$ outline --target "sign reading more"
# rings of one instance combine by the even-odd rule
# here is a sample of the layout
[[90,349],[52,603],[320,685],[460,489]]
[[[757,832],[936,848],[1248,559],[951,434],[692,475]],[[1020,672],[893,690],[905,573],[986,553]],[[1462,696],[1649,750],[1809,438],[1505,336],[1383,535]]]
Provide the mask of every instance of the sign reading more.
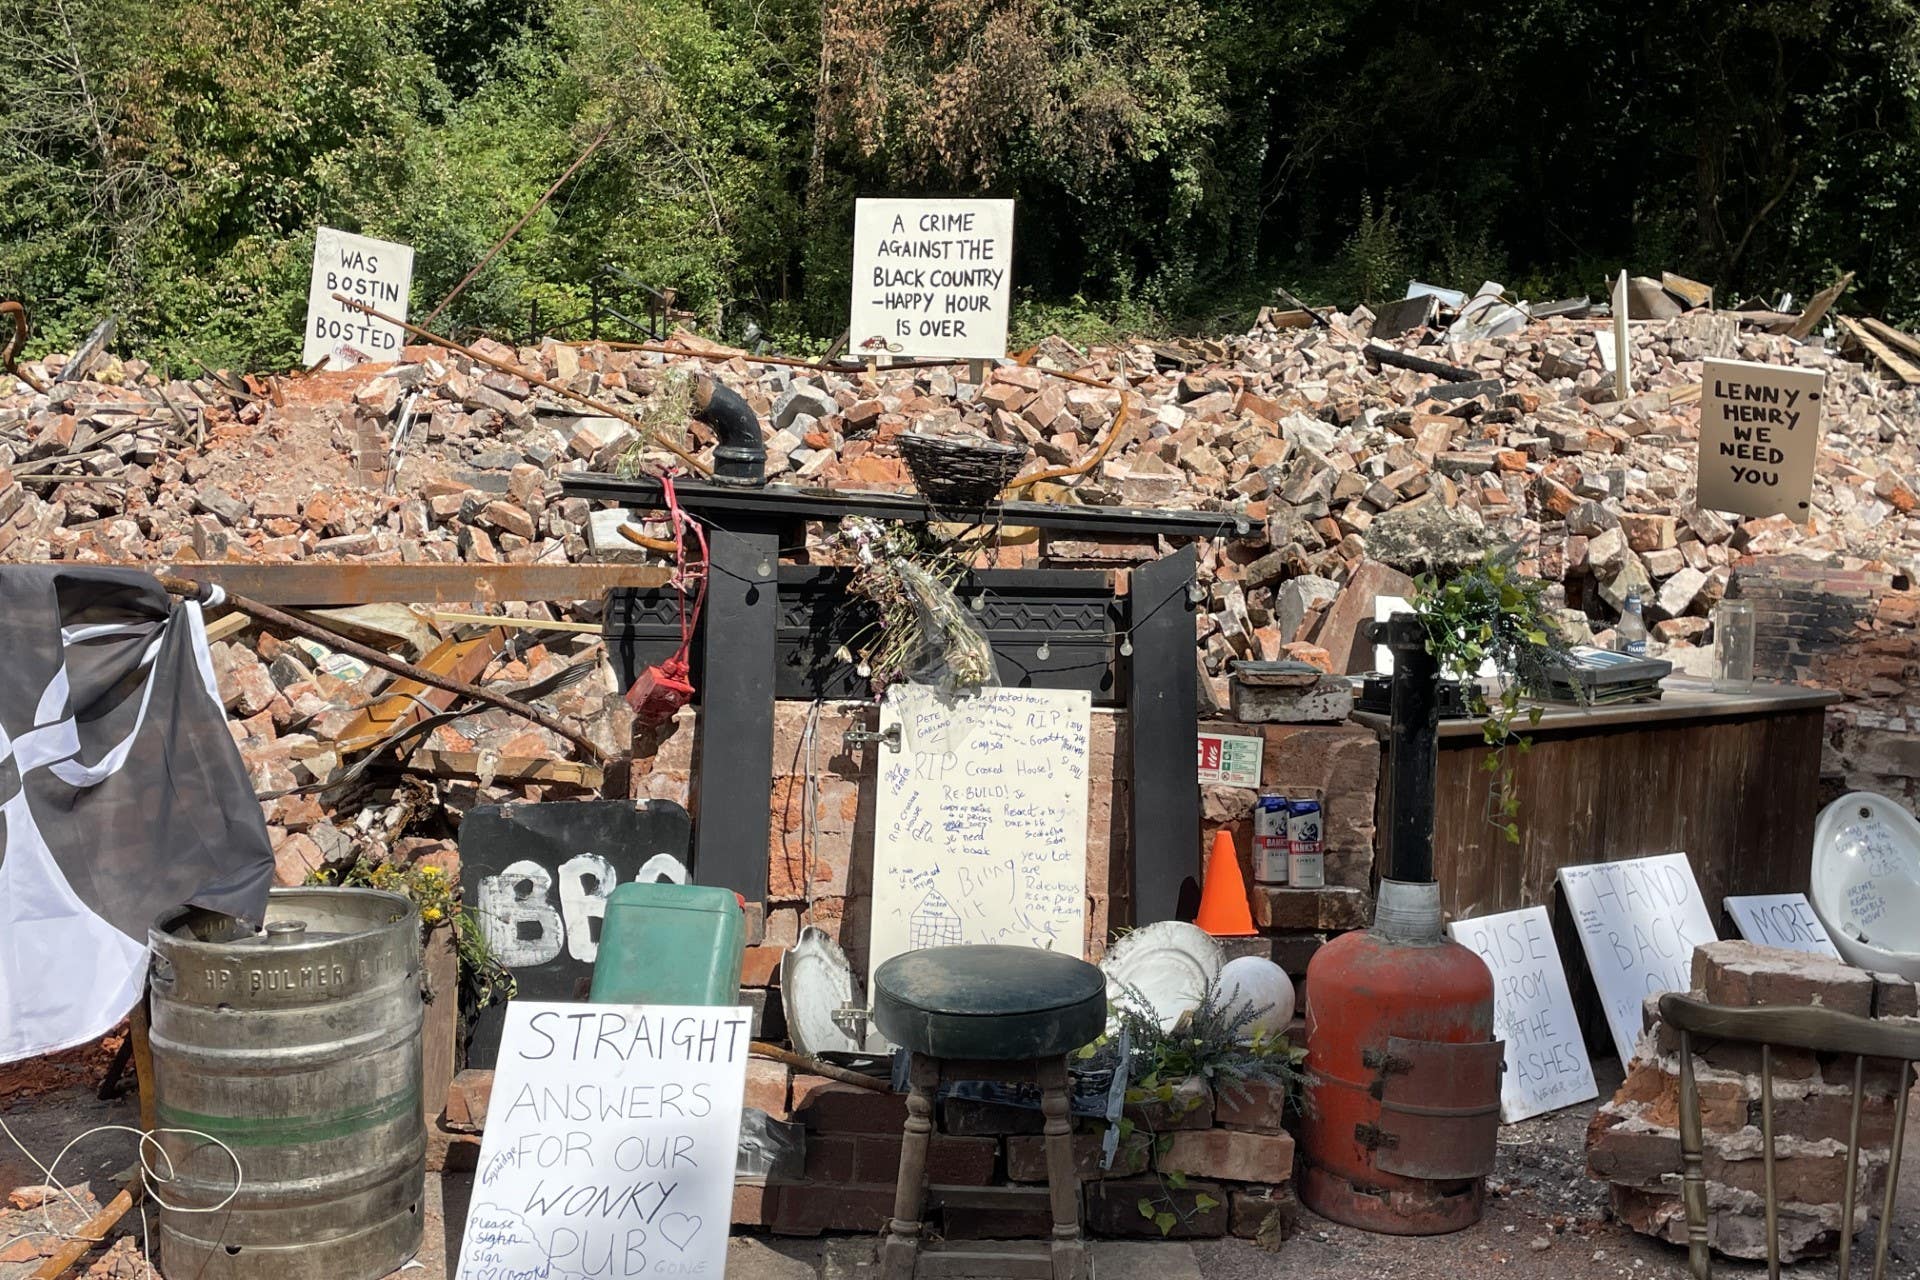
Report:
[[1697,946],[1718,938],[1685,853],[1673,853],[1609,863],[1561,868],[1558,881],[1582,944],[1621,1063],[1629,1063],[1642,1028],[1645,997],[1690,989],[1693,953]]
[[401,319],[406,319],[413,252],[412,247],[322,227],[316,235],[302,361],[308,368],[327,357],[331,367],[348,367],[356,361],[336,359],[351,352],[375,361],[396,361],[404,344],[404,331],[334,300],[336,293]]
[[939,945],[991,943],[1039,947],[1082,957],[1085,944],[1085,884],[1091,695],[1085,691],[989,688],[970,695],[948,696],[927,686],[895,684],[881,707],[881,733],[900,727],[900,750],[881,747],[876,798],[870,970],[904,951]]
[[1757,944],[1818,954],[1838,958],[1838,952],[1803,893],[1729,896],[1722,901],[1744,939]]
[[1005,356],[1009,309],[1014,201],[1008,200],[859,199],[856,204],[849,348],[853,355],[996,359]]
[[512,1002],[508,1006],[500,1057],[455,1280],[559,1280],[563,1277],[723,1276],[725,1266],[750,1031],[749,1011],[734,1008]]
[[1809,516],[1814,463],[1820,439],[1825,376],[1819,371],[1709,358],[1703,362],[1703,387],[1697,485],[1699,506],[1757,517],[1784,514],[1802,524]]
[[1536,906],[1449,924],[1453,939],[1477,953],[1487,964],[1495,982],[1495,1027],[1504,1045],[1506,1066],[1501,1085],[1501,1121],[1511,1123],[1596,1098],[1598,1091],[1545,907]]
[[1218,785],[1257,789],[1260,783],[1264,739],[1257,736],[1226,735],[1202,732],[1198,736],[1198,768],[1200,786]]

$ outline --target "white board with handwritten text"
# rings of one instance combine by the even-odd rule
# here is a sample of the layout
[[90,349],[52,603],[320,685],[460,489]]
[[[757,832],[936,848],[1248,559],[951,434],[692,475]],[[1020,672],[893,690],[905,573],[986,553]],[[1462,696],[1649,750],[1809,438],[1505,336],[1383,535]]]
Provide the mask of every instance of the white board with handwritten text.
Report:
[[401,320],[406,319],[413,253],[410,246],[323,227],[317,231],[311,271],[309,300],[301,363],[310,367],[325,359],[331,369],[348,368],[361,360],[396,361],[400,356],[406,333],[396,325],[374,318],[334,299],[337,294]]
[[1506,1068],[1501,1081],[1501,1121],[1512,1123],[1596,1098],[1598,1091],[1546,909],[1536,906],[1449,924],[1452,938],[1475,952],[1486,962],[1495,982],[1495,1030],[1504,1044]]
[[1615,862],[1560,868],[1559,885],[1579,935],[1621,1063],[1629,1063],[1642,1028],[1644,999],[1649,996],[1690,989],[1694,948],[1719,939],[1685,853],[1672,853]]
[[663,1276],[724,1276],[751,1020],[747,1009],[512,1001],[507,1007],[492,1096],[455,1280],[552,1280],[586,1275],[611,1280]]
[[1783,513],[1802,525],[1809,519],[1813,470],[1821,438],[1825,375],[1823,371],[1708,358],[1703,364],[1697,499],[1699,506],[1759,518]]
[[1839,958],[1839,954],[1804,893],[1730,896],[1723,899],[1727,911],[1744,939],[1758,944]]
[[930,946],[985,943],[1032,946],[1083,956],[1086,908],[1085,882],[1091,695],[1084,691],[993,688],[954,697],[921,685],[894,685],[881,708],[881,733],[900,727],[900,750],[880,747],[876,807],[870,971],[901,952]]
[[960,359],[998,359],[1006,354],[1013,244],[1014,201],[1002,199],[860,199],[856,201],[849,345],[855,357],[909,356]]

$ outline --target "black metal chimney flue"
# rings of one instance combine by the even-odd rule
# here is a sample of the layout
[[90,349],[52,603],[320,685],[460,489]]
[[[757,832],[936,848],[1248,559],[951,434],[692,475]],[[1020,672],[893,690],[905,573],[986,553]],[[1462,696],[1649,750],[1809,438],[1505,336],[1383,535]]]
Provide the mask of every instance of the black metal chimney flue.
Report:
[[1407,883],[1433,882],[1433,847],[1439,706],[1439,671],[1434,657],[1427,651],[1424,625],[1411,614],[1396,614],[1377,626],[1376,636],[1381,629],[1395,661],[1390,693],[1388,846],[1386,878]]

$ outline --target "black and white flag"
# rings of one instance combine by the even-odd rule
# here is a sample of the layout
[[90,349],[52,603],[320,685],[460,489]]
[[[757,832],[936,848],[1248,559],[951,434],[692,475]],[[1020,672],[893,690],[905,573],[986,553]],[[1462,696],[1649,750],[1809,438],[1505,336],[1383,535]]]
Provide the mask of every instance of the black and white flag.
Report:
[[109,1030],[139,999],[147,971],[147,927],[161,912],[184,904],[260,921],[273,875],[272,852],[261,812],[221,707],[199,604],[173,601],[151,575],[133,570],[79,566],[0,567],[0,1063],[81,1044]]

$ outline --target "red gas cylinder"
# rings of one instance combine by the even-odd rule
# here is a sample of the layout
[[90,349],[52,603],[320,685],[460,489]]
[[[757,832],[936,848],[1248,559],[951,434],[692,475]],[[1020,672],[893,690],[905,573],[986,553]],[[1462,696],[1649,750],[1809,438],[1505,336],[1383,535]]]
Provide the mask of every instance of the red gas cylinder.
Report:
[[1306,975],[1306,1070],[1301,1197],[1311,1210],[1339,1223],[1390,1234],[1425,1235],[1457,1231],[1479,1220],[1497,1138],[1502,1045],[1492,1038],[1494,986],[1488,967],[1474,952],[1444,937],[1436,884],[1383,883],[1374,928],[1340,936],[1315,953]]

